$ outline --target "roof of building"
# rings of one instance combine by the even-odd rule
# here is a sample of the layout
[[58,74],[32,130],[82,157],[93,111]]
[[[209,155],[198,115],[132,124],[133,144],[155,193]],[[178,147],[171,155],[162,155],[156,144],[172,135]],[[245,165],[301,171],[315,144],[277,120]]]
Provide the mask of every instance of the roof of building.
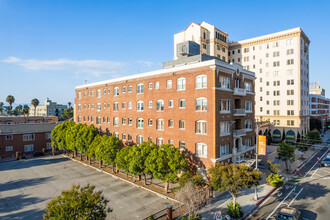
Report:
[[51,132],[55,127],[59,123],[35,123],[33,124],[16,124],[0,125],[0,135],[13,134],[35,133]]

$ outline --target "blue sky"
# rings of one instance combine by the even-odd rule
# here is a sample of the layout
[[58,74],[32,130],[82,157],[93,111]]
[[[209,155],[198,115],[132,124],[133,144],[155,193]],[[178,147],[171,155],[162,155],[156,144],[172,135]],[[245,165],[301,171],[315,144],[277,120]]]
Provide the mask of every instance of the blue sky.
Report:
[[61,103],[73,102],[75,86],[83,84],[85,80],[92,82],[159,69],[163,61],[173,60],[173,34],[183,30],[192,22],[200,23],[205,21],[228,33],[230,40],[241,40],[300,26],[311,40],[310,49],[310,81],[320,81],[320,85],[326,89],[326,94],[330,93],[329,77],[330,73],[328,65],[330,46],[328,39],[330,35],[330,1],[297,1],[293,0],[261,1],[182,1],[149,1],[53,0],[0,0],[0,101],[4,102],[7,95],[14,95],[17,103],[30,103],[31,99],[37,98],[42,102],[48,97],[54,101]]

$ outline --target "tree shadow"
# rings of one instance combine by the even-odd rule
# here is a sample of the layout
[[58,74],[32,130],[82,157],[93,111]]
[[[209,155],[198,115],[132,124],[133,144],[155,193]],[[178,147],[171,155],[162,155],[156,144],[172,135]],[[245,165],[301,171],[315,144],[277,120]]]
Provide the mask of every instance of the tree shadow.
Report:
[[32,210],[19,212],[17,213],[8,214],[0,217],[1,220],[5,220],[22,219],[42,219],[42,215],[46,213],[42,210],[34,209]]
[[3,183],[0,184],[0,186],[1,192],[2,192],[10,190],[14,190],[19,189],[26,187],[38,185],[43,183],[52,179],[52,177],[46,177],[42,178],[26,179],[10,181]]
[[[36,197],[26,197],[29,195],[15,195],[17,196],[13,196],[2,198],[0,198],[0,213],[8,213],[23,209],[26,206],[33,205],[44,201],[47,199],[43,199]],[[13,214],[11,215],[15,215],[17,214]],[[24,217],[24,219],[28,219],[26,218]],[[28,213],[29,211],[25,212]],[[32,219],[36,219],[36,216],[35,218]],[[15,216],[16,218],[18,217],[16,216]]]

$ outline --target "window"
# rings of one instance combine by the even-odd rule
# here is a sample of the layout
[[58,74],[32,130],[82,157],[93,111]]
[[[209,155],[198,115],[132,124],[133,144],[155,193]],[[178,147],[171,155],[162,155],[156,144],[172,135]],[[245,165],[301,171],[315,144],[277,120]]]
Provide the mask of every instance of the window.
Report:
[[220,86],[221,88],[230,89],[230,78],[228,77],[220,76],[219,78],[220,82]]
[[164,130],[164,120],[162,119],[157,119],[156,128],[158,130]]
[[137,128],[139,129],[143,129],[144,127],[144,122],[143,118],[138,118],[137,121]]
[[294,110],[287,110],[287,115],[294,115]]
[[45,139],[51,139],[51,133],[45,133]]
[[294,90],[287,90],[287,95],[294,95]]
[[23,141],[31,141],[35,140],[35,134],[24,134],[23,137]]
[[289,45],[293,44],[293,38],[289,39],[287,39],[286,42],[287,45]]
[[195,102],[195,110],[198,111],[207,111],[207,99],[205,98],[197,98]]
[[101,118],[102,117],[98,116],[96,118],[96,124],[100,125],[101,123]]
[[94,119],[92,115],[91,118],[91,122],[94,122]]
[[203,143],[196,143],[195,147],[196,149],[196,156],[201,157],[207,157],[207,145]]
[[126,86],[123,86],[122,89],[122,93],[126,93]]
[[223,156],[229,154],[229,144],[221,144],[220,147],[220,156]]
[[148,86],[149,90],[152,90],[153,86],[153,83],[149,83]]
[[113,122],[113,126],[119,126],[119,118],[118,117],[114,117]]
[[169,100],[168,105],[169,108],[173,108],[174,107],[174,103],[173,100]]
[[294,59],[288,59],[287,61],[287,65],[293,65],[294,63]]
[[253,146],[252,145],[252,138],[246,138],[245,141],[245,145],[249,147]]
[[174,141],[173,140],[169,140],[168,143],[172,145],[174,145]]
[[220,122],[220,136],[226,135],[230,134],[230,126],[229,122]]
[[153,124],[153,120],[152,119],[148,119],[148,126],[152,126]]
[[223,113],[229,113],[230,111],[230,100],[220,100],[220,112]]
[[13,140],[13,135],[6,135],[6,140]]
[[126,134],[122,134],[122,140],[126,140]]
[[294,100],[287,100],[287,105],[294,105]]
[[142,135],[138,135],[137,138],[137,145],[139,145],[143,143],[143,136]]
[[132,124],[132,118],[129,118],[128,121],[128,125],[131,126]]
[[280,115],[280,110],[273,110],[273,114],[276,115]]
[[196,121],[195,126],[195,133],[198,134],[207,134],[207,123],[206,121],[198,120],[200,121]]
[[132,140],[132,136],[133,135],[129,134],[127,136],[128,141],[131,142]]
[[280,96],[280,91],[273,91],[273,95],[276,96]]
[[290,126],[294,126],[294,120],[287,120],[287,125]]
[[246,102],[245,103],[245,111],[248,112],[252,112],[252,102],[248,101]]
[[82,110],[81,109],[81,104],[78,104],[78,111]]
[[79,91],[78,96],[78,100],[81,100],[81,93]]
[[185,104],[185,100],[183,99],[182,98],[179,102],[179,108],[185,108],[186,107]]
[[118,132],[114,132],[113,135],[114,137],[119,138],[119,133]]
[[144,109],[144,105],[143,101],[138,101],[137,104],[137,111],[143,111]]
[[105,110],[107,108],[107,104],[105,102],[103,106],[104,108]]
[[32,144],[30,145],[24,145],[24,152],[32,152],[34,149],[34,145]]
[[184,130],[185,128],[185,121],[184,120],[180,120],[179,123],[179,129]]
[[164,101],[162,100],[158,100],[156,104],[156,110],[159,111],[164,111]]
[[128,102],[128,109],[132,109],[132,102]]
[[128,88],[128,92],[131,93],[132,92],[132,88],[131,84]]
[[195,80],[195,88],[198,89],[206,88],[207,86],[207,76],[205,75],[199,75],[201,76],[197,76]]
[[97,98],[101,98],[101,90],[99,90],[101,89],[97,90],[96,96]]
[[155,89],[159,89],[159,82],[155,82]]
[[152,101],[149,101],[148,107],[151,108],[153,107],[153,105]]
[[185,151],[186,150],[185,146],[185,142],[183,141],[179,141],[179,149]]
[[292,55],[294,53],[294,49],[287,49],[287,55]]
[[119,103],[118,102],[114,102],[113,105],[113,110],[115,111],[119,111]]
[[108,88],[107,93],[110,94],[110,88]]
[[137,87],[137,94],[143,94],[144,92],[144,85],[142,84],[138,84]]
[[101,103],[97,103],[97,111],[101,111]]
[[93,98],[94,94],[94,91],[91,91],[91,95]]
[[180,78],[178,79],[177,80],[177,89],[178,91],[183,90],[187,89],[186,88],[186,79],[184,78]]
[[274,106],[279,106],[280,104],[280,100],[274,100],[273,103]]
[[6,146],[5,151],[13,151],[13,146]]
[[274,53],[273,51],[273,57],[277,57],[281,54],[280,53],[279,51],[275,51]]
[[261,106],[260,108],[260,112],[263,112],[263,108]]
[[273,86],[280,86],[280,81],[273,81]]
[[[244,83],[244,84],[246,92],[252,92],[252,84],[247,82]],[[260,77],[260,79],[261,79],[261,78]]]
[[280,66],[280,61],[274,61],[273,63],[273,67],[277,67]]
[[169,128],[173,128],[174,126],[174,121],[173,120],[169,120],[168,122],[168,126]]
[[114,89],[114,96],[118,96],[119,94],[119,89],[120,88],[116,87]]
[[252,120],[245,120],[245,129],[250,130],[252,130]]
[[169,89],[173,88],[172,87],[172,80],[167,80],[166,84],[166,88]]
[[126,103],[124,102],[122,102],[122,109],[125,109],[126,107]]
[[122,118],[122,125],[126,125],[126,118]]
[[163,138],[158,138],[156,139],[156,143],[158,146],[162,146],[164,143],[164,142]]
[[240,80],[239,79],[235,79],[235,88],[240,88]]

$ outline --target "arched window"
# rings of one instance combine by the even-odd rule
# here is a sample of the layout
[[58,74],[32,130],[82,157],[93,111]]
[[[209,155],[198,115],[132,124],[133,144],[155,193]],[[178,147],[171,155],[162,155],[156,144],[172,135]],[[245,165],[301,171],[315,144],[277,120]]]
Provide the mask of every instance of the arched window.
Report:
[[197,98],[195,101],[195,110],[198,111],[207,111],[207,99],[202,97],[201,98]]
[[149,101],[149,108],[152,108],[153,106],[153,105],[152,101]]
[[164,139],[162,138],[158,138],[156,139],[156,143],[158,146],[162,146],[164,143]]
[[195,126],[195,130],[196,134],[207,134],[207,122],[203,120],[198,120],[197,122],[196,120]]
[[182,77],[183,78],[178,78],[177,81],[177,90],[185,90],[186,88],[186,79]]
[[114,89],[114,96],[118,96],[119,94],[119,89],[120,88],[116,87]]
[[138,101],[137,104],[137,111],[143,111],[144,110],[144,106],[143,101]]
[[137,94],[143,94],[144,92],[144,85],[142,84],[138,84],[137,87]]
[[159,130],[164,130],[164,120],[162,119],[157,119],[156,129]]
[[126,86],[123,86],[122,89],[122,93],[126,93]]
[[195,88],[198,89],[207,88],[207,76],[205,75],[200,75],[196,77],[195,80]]
[[164,111],[164,101],[162,100],[158,100],[157,103],[156,109],[157,108],[156,110],[159,111]]
[[119,118],[118,117],[114,117],[113,122],[114,127],[115,126],[119,126]]
[[196,156],[201,157],[207,157],[207,145],[203,143],[196,143],[195,146]]
[[137,135],[137,145],[139,145],[143,143],[143,136],[141,135]]
[[114,136],[117,138],[119,138],[119,133],[118,132],[114,132],[113,135]]
[[101,124],[101,118],[102,117],[98,116],[96,118],[96,124]]
[[139,129],[143,129],[144,125],[144,119],[142,118],[138,118],[137,121],[137,128]]
[[185,106],[186,108],[185,101],[186,100],[183,99],[179,100],[179,108],[185,108]]
[[128,88],[128,92],[131,93],[132,92],[132,88],[131,84]]

